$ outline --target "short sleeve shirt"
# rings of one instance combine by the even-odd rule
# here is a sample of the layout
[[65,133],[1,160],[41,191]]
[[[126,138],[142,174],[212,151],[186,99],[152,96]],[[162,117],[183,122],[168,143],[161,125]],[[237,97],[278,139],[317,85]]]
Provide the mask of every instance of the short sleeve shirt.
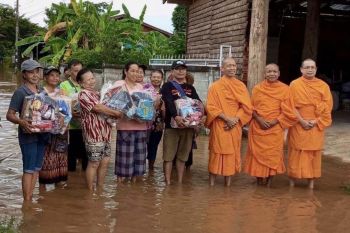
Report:
[[[11,109],[20,114],[21,114],[25,97],[28,96],[36,94],[32,92],[27,86],[23,85],[16,89],[12,97],[10,102],[9,109]],[[39,141],[43,141],[48,142],[50,138],[50,134],[48,133],[34,133],[28,134],[30,133],[25,133],[21,127],[18,127],[18,135],[19,143],[22,144],[26,144],[33,143]]]
[[111,126],[107,122],[105,118],[100,114],[92,111],[93,107],[99,103],[100,95],[97,91],[91,91],[83,89],[79,94],[78,98],[80,103],[81,108],[81,112],[82,126],[84,138],[87,143],[104,142],[110,142],[111,138]]
[[[69,80],[65,80],[67,81],[62,82],[59,87],[63,94],[73,99],[75,95],[76,97],[81,90],[81,88],[80,86],[75,84],[71,81]],[[79,118],[75,118],[73,117],[70,123],[70,129],[80,129],[81,127],[80,119]]]

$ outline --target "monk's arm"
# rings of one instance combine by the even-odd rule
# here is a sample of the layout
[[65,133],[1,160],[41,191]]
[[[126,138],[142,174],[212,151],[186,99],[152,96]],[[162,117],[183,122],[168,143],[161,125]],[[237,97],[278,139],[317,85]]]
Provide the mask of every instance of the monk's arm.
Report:
[[290,93],[287,93],[287,98],[281,102],[281,107],[280,105],[281,113],[276,120],[278,120],[281,127],[285,129],[286,128],[288,128],[292,126],[299,121],[296,115],[295,110],[293,99],[291,98]]
[[253,120],[254,118],[258,123],[262,129],[267,129],[271,127],[269,123],[270,122],[266,122],[265,119],[264,120],[261,116],[260,117],[256,111],[253,111],[252,116],[253,116]]
[[236,114],[236,118],[238,119],[237,123],[240,122],[241,126],[245,125],[246,124],[250,121],[252,117],[253,107],[250,97],[249,93],[246,87],[242,83],[242,88],[243,90],[241,94],[240,94],[241,96],[239,102],[240,107],[239,108]]
[[318,127],[320,130],[324,130],[325,128],[330,126],[332,122],[331,112],[332,112],[333,105],[333,101],[332,96],[330,90],[328,86],[326,86],[326,91],[325,89],[324,94],[322,100],[324,108],[324,112],[323,110],[322,113],[318,118],[316,123]]
[[225,128],[228,129],[232,128],[239,122],[239,118],[237,117],[227,117],[224,113],[220,113],[218,116],[219,119],[223,120],[226,124]]
[[303,128],[307,130],[307,129],[311,129],[313,126],[313,124],[311,124],[307,121],[303,119],[300,113],[297,109],[295,109],[295,113],[299,122]]

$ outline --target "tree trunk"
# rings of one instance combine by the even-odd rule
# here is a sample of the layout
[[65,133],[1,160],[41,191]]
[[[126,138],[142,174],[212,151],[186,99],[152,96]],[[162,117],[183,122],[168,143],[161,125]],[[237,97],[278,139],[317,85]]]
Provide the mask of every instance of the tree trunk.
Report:
[[321,0],[308,0],[307,3],[307,12],[305,29],[304,38],[304,45],[302,55],[302,60],[309,58],[310,58],[316,61],[317,59],[318,42],[319,34],[320,9]]
[[248,89],[250,93],[255,85],[264,79],[264,72],[266,64],[267,35],[268,29],[268,17],[269,1],[263,0],[253,0],[252,6],[251,19],[250,33],[249,44],[249,51],[248,74],[248,79],[247,81]]

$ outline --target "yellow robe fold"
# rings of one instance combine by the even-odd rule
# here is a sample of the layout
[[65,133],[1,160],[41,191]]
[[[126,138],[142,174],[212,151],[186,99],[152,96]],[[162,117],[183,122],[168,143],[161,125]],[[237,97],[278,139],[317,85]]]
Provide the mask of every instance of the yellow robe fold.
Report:
[[294,111],[294,106],[288,86],[278,81],[274,83],[270,83],[265,80],[253,87],[252,96],[252,105],[257,114],[266,120],[269,121],[276,119],[280,122],[268,130],[263,130],[255,119],[252,119],[250,123],[248,137],[248,146],[245,161],[244,171],[252,176],[259,177],[267,177],[285,172],[285,168],[283,158],[284,130],[290,127],[298,121]]
[[332,101],[332,96],[328,85],[318,78],[308,79],[301,77],[292,82],[290,85],[291,92],[296,107],[303,119],[308,120],[317,119],[317,125],[309,130],[303,129],[300,123],[297,124],[290,128],[288,136],[288,176],[295,178],[317,178],[321,176],[321,150],[323,149],[325,128],[330,126],[332,122],[331,114],[333,102]]
[[[241,168],[241,157],[240,152],[242,131],[242,127],[250,121],[252,114],[252,107],[247,89],[243,82],[235,78],[230,78],[223,76],[209,88],[206,108],[207,112],[207,117],[206,126],[210,129],[209,142],[209,163],[208,168],[210,173],[218,175],[229,176],[239,172]],[[229,117],[239,117],[240,121],[235,127],[230,130],[224,130],[225,122],[217,117],[222,113]]]

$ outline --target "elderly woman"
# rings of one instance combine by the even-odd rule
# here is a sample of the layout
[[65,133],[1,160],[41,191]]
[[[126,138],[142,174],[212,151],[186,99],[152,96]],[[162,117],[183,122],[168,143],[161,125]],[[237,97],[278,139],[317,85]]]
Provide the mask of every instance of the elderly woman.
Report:
[[[122,181],[126,178],[130,178],[134,183],[138,177],[142,176],[145,172],[147,147],[147,124],[133,119],[121,118],[117,126],[117,145],[115,167],[115,173],[118,177],[118,182]],[[123,80],[118,81],[113,85],[120,86],[130,94],[143,90],[143,85],[137,82],[139,75],[139,67],[137,63],[133,62],[130,62],[125,65],[123,73]]]
[[99,103],[100,97],[99,92],[95,91],[96,80],[92,72],[88,69],[83,69],[78,72],[76,79],[82,88],[82,90],[79,94],[78,98],[81,108],[82,126],[84,139],[88,157],[88,164],[86,172],[86,177],[88,188],[93,191],[94,187],[94,179],[97,174],[97,180],[96,187],[101,188],[103,184],[111,154],[110,141],[111,143],[111,126],[107,123],[106,118],[101,114],[107,115],[111,117],[118,118],[122,117],[123,114],[119,111],[113,110]]
[[[164,126],[164,116],[163,118],[164,112],[164,106],[162,101],[161,98],[159,104],[156,105],[156,116],[154,121],[151,127],[149,138],[147,145],[147,157],[149,166],[149,170],[153,170],[158,148],[158,146],[162,137]],[[157,94],[159,98],[161,97],[160,92],[160,88],[163,81],[163,72],[160,70],[153,70],[151,73],[150,79],[152,88],[152,91]]]
[[[68,145],[68,135],[66,132],[64,135],[58,134],[51,134],[51,143],[46,147],[45,152],[43,165],[41,170],[39,173],[39,183],[41,189],[45,189],[47,184],[58,184],[67,181],[68,171],[68,161],[67,159],[68,153],[67,149]],[[51,66],[44,69],[44,79],[45,83],[43,88],[46,93],[51,97],[60,97],[60,91],[58,87],[60,80],[60,71],[55,67]]]

